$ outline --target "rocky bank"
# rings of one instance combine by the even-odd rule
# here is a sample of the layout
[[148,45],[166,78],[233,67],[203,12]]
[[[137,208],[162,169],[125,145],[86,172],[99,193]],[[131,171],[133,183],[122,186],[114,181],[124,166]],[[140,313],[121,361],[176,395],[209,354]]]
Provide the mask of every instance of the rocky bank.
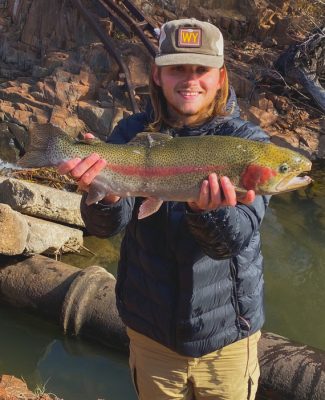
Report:
[[38,389],[33,392],[29,390],[25,382],[22,380],[10,375],[0,375],[0,400],[61,400],[57,396],[53,395],[49,395],[43,392],[41,388]]
[[[104,141],[119,119],[132,112],[123,77],[117,64],[77,10],[73,1],[9,0],[0,2],[0,159],[11,162],[16,161],[28,140],[28,128],[32,122],[45,123],[49,122],[58,125],[74,137],[80,132],[92,131]],[[324,114],[297,84],[288,82],[274,69],[274,62],[289,45],[304,38],[310,28],[305,21],[324,14],[325,7],[322,2],[315,2],[315,8],[311,9],[309,1],[304,9],[303,1],[296,2],[283,0],[270,1],[240,0],[222,1],[180,0],[175,3],[167,0],[146,1],[138,0],[135,3],[153,25],[158,27],[168,19],[187,16],[208,20],[218,25],[223,31],[226,41],[226,58],[231,84],[235,87],[243,117],[261,125],[270,135],[275,143],[292,146],[306,153],[314,159],[325,157],[325,125]],[[102,28],[113,39],[117,50],[129,69],[136,100],[140,108],[144,108],[148,97],[148,74],[152,58],[140,40],[135,35],[128,39],[103,13],[100,19]],[[84,0],[83,4],[91,11],[96,11],[92,2]]]

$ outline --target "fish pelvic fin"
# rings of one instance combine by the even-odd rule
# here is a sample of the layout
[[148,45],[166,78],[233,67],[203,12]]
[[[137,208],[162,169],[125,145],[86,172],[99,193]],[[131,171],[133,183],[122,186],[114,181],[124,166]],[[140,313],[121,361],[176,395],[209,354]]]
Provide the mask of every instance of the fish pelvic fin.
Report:
[[161,206],[163,202],[163,200],[156,198],[150,197],[146,199],[145,199],[139,208],[138,219],[143,219],[153,214],[158,211]]
[[92,181],[90,185],[87,197],[85,201],[87,205],[90,205],[95,203],[101,200],[108,194],[112,191],[111,190],[108,180],[103,177],[99,175],[97,175]]
[[35,168],[49,166],[53,165],[48,158],[48,148],[54,144],[57,137],[62,136],[68,139],[68,135],[64,131],[57,127],[50,124],[42,124],[34,123],[30,125],[29,134],[29,143],[26,149],[26,153],[17,163],[18,166],[24,168]]

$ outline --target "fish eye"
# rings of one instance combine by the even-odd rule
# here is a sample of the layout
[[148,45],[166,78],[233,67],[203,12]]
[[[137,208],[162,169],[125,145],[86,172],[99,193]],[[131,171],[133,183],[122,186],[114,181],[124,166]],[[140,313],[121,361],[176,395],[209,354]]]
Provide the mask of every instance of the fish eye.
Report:
[[279,172],[281,173],[285,173],[289,171],[289,169],[290,169],[288,164],[285,163],[283,164],[279,167]]

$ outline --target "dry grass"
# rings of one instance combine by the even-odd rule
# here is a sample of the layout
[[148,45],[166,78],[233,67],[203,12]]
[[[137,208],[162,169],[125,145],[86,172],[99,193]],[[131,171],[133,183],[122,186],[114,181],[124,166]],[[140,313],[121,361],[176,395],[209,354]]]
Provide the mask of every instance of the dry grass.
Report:
[[301,22],[299,24],[291,26],[291,29],[298,31],[297,33],[303,36],[307,36],[313,31],[317,28],[321,28],[325,26],[325,0],[291,0],[290,5],[295,15],[303,17]]
[[32,169],[16,170],[10,173],[10,176],[14,178],[25,180],[32,182],[37,183],[58,189],[70,191],[74,192],[77,191],[77,185],[75,181],[65,175],[61,175],[57,172],[55,168],[36,168]]

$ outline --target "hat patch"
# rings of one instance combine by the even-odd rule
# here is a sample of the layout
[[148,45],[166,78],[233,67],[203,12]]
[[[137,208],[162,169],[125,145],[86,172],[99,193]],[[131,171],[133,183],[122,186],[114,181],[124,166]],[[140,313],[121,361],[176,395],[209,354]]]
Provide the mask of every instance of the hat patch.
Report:
[[201,47],[202,43],[202,32],[201,28],[188,28],[182,27],[184,28],[179,28],[177,34],[177,43],[178,47],[186,48],[187,47],[191,48],[192,47]]

